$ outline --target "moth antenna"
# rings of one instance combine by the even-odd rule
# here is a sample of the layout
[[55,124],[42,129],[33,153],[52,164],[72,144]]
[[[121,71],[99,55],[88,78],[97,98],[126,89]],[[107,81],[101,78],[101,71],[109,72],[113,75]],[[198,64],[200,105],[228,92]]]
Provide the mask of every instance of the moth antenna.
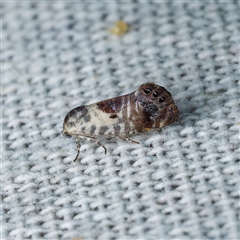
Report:
[[126,141],[131,143],[140,144],[139,142],[133,140],[123,136],[120,135],[118,136],[117,137],[122,139]]
[[80,139],[78,138],[76,138],[77,152],[77,154],[74,160],[73,159],[73,163],[74,161],[75,163],[78,158],[80,153],[80,147],[81,147],[80,143]]

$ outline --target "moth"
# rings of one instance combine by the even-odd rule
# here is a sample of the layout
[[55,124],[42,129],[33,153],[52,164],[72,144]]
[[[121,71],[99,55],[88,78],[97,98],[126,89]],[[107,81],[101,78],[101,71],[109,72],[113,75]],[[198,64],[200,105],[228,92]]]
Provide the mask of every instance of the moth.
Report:
[[164,88],[151,82],[140,85],[137,90],[129,94],[105,100],[89,105],[80,106],[73,109],[66,115],[63,125],[63,135],[69,137],[73,137],[76,139],[77,149],[77,154],[74,160],[75,162],[77,160],[80,152],[80,139],[89,139],[105,149],[105,155],[107,151],[106,147],[101,144],[99,140],[100,137],[112,137],[121,138],[129,142],[139,144],[139,143],[128,138],[127,136],[138,133],[155,129],[162,128],[173,123],[177,119],[179,112],[177,106],[175,105],[170,93]]

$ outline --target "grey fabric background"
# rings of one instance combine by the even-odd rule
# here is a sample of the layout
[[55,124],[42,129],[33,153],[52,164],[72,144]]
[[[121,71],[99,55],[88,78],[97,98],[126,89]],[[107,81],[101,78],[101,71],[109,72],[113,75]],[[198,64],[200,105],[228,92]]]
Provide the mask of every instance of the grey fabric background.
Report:
[[[2,125],[3,160],[2,165],[2,239],[175,239],[239,239],[239,129],[240,125],[239,112],[239,31],[238,1],[214,2],[162,2],[148,3],[114,2],[87,2],[3,2],[2,47],[2,94],[3,98]],[[152,81],[168,89],[180,111],[178,122],[159,131],[152,131],[131,136],[132,140],[139,141],[141,145],[131,144],[119,139],[101,140],[108,150],[106,155],[101,147],[83,140],[79,159],[76,163],[72,162],[77,152],[74,141],[61,136],[63,120],[68,111],[77,106],[91,103],[134,91],[141,83]],[[109,33],[110,29],[121,18],[131,26],[129,32],[120,38]]]

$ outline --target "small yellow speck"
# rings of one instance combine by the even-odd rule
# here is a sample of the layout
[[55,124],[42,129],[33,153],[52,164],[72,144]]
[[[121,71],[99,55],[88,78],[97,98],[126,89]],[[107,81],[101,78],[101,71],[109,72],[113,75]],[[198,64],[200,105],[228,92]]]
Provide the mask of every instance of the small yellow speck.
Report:
[[120,20],[116,22],[115,21],[115,25],[114,27],[110,29],[110,32],[115,35],[120,36],[126,33],[129,29],[128,25],[124,22],[125,21]]
[[145,131],[147,131],[151,130],[151,128],[144,128]]

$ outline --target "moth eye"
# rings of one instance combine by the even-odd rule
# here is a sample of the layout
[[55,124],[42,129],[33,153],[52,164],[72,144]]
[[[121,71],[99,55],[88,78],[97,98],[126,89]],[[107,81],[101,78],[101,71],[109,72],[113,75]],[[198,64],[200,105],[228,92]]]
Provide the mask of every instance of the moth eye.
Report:
[[169,107],[169,111],[172,111],[173,110],[172,107]]
[[143,90],[146,94],[150,94],[152,91],[152,89],[148,88],[147,88]]
[[66,131],[62,131],[62,135],[65,137],[70,138],[73,136],[67,133],[69,132]]
[[161,97],[159,100],[159,102],[164,102],[165,101],[165,97]]
[[160,96],[160,93],[158,92],[153,92],[153,97],[157,98],[158,97]]

